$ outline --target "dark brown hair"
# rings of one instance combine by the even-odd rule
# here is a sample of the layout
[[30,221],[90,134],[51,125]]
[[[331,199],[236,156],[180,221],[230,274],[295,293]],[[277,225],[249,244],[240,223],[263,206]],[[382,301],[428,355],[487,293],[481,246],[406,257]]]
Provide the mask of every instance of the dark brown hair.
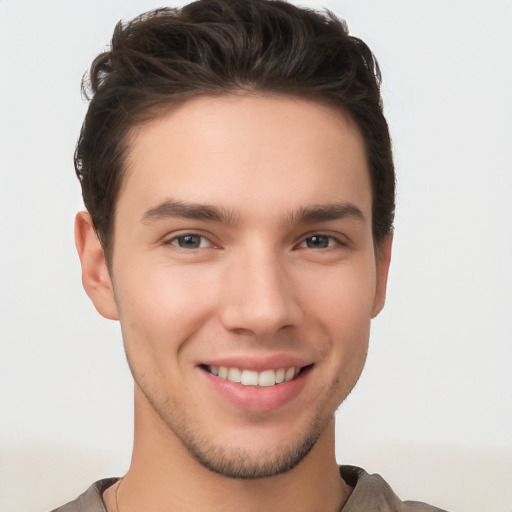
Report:
[[100,54],[92,63],[89,80],[84,79],[83,86],[90,103],[75,152],[75,168],[82,185],[83,198],[108,259],[111,255],[116,201],[122,180],[129,133],[137,124],[166,112],[166,107],[196,95],[219,95],[242,90],[299,97],[329,104],[340,109],[356,123],[365,141],[373,192],[373,232],[376,246],[391,232],[394,215],[395,177],[388,126],[383,115],[380,91],[381,76],[376,59],[363,41],[349,35],[345,24],[328,11],[324,13],[299,8],[282,1],[258,0],[199,0],[179,9],[164,8],[146,13],[127,23],[119,22],[115,28],[110,49]]

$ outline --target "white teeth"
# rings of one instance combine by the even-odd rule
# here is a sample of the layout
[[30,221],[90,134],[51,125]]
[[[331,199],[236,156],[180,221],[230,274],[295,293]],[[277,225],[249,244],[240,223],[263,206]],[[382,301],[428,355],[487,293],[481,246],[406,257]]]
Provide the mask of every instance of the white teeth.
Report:
[[282,368],[278,370],[277,370],[275,374],[275,381],[276,383],[280,383],[284,382],[285,376],[285,370],[286,369]]
[[281,368],[277,370],[270,369],[260,372],[232,367],[214,366],[209,366],[208,370],[214,375],[227,380],[247,386],[253,386],[270,387],[281,383],[290,381],[299,373],[300,369],[295,367],[287,368]]
[[240,379],[241,384],[248,386],[257,386],[258,384],[258,372],[254,371],[247,370],[243,370],[241,374],[241,381]]
[[286,370],[285,375],[285,379],[283,379],[287,382],[293,379],[295,375],[295,368],[290,368]]
[[241,381],[241,377],[242,373],[238,368],[229,368],[227,375],[227,379],[233,382],[237,383]]
[[258,377],[258,385],[266,387],[275,385],[276,382],[275,377],[275,371],[273,370],[266,370],[262,372],[261,372]]

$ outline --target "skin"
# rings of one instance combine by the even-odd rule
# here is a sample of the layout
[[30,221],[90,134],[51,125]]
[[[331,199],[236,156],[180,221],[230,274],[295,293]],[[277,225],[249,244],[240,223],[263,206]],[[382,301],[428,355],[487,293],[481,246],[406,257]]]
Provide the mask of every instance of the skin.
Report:
[[[82,264],[84,288],[104,317],[120,320],[126,352],[135,382],[135,436],[132,463],[118,490],[114,486],[103,495],[109,511],[116,511],[115,492],[122,512],[141,510],[223,510],[338,511],[351,492],[340,477],[334,454],[334,412],[355,385],[365,363],[371,319],[383,308],[391,248],[391,236],[376,249],[372,233],[372,194],[363,141],[356,127],[338,111],[312,102],[276,96],[229,95],[219,98],[200,97],[182,104],[160,118],[137,128],[131,137],[127,171],[117,204],[114,242],[110,273],[87,212],[77,214],[75,238]],[[266,388],[239,387],[234,401],[232,385],[226,395],[219,391],[218,380],[206,371],[204,364],[221,363],[276,368],[283,362],[308,367],[297,386],[276,385],[295,391],[275,396]],[[205,212],[206,204],[210,218],[189,218]]]

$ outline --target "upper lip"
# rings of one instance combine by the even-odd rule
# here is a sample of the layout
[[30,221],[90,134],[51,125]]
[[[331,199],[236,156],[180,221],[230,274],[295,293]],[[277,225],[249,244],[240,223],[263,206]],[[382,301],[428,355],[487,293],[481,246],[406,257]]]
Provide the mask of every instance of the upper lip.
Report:
[[277,370],[283,368],[287,369],[293,367],[301,368],[313,364],[312,360],[300,356],[285,354],[275,354],[277,355],[259,356],[250,356],[234,355],[223,357],[212,358],[198,362],[198,366],[210,366],[245,369],[260,372],[271,369]]

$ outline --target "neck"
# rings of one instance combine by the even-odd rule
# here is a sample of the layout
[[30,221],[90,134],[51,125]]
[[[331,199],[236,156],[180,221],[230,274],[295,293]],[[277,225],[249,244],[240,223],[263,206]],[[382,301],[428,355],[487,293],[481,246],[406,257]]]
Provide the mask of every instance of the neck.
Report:
[[242,510],[248,512],[264,510],[278,510],[282,512],[338,512],[348,498],[351,490],[340,477],[334,454],[334,419],[331,420],[310,453],[293,469],[277,476],[255,479],[233,479],[215,473],[203,467],[188,451],[177,437],[158,419],[138,414],[136,405],[136,413],[134,447],[131,466],[117,492],[118,511],[116,505],[115,487],[106,492],[104,497],[109,512],[138,512],[145,509],[154,512],[166,512],[170,510],[189,512],[200,510],[231,512]]

